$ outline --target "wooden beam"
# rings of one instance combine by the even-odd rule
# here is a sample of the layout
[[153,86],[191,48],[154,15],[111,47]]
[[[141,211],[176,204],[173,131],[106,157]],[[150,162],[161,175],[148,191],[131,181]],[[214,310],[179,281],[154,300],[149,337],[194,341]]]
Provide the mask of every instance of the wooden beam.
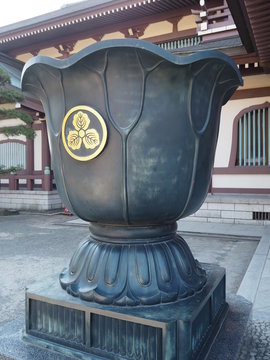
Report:
[[270,95],[270,87],[262,87],[260,88],[254,88],[250,89],[238,90],[232,95],[231,100],[243,99],[261,97],[265,97]]
[[257,49],[256,48],[254,39],[253,34],[244,2],[243,0],[227,0],[227,3],[231,12],[233,18],[238,30],[240,38],[248,53],[253,52]]

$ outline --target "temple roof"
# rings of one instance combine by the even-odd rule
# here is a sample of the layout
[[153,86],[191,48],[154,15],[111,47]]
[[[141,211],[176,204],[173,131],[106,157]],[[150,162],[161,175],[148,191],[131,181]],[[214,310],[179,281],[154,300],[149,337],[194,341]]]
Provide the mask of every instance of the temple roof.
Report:
[[66,39],[70,38],[70,35],[75,36],[80,33],[89,34],[93,33],[112,25],[132,21],[146,17],[156,16],[158,14],[163,14],[167,12],[171,12],[171,16],[176,15],[175,11],[198,6],[198,0],[107,0],[86,0],[43,15],[22,21],[6,26],[0,28],[0,51],[8,51],[15,47],[23,48],[36,43],[45,42],[56,38]]
[[264,67],[270,71],[270,0],[227,0],[231,12],[243,43],[248,53],[257,52],[260,62]]

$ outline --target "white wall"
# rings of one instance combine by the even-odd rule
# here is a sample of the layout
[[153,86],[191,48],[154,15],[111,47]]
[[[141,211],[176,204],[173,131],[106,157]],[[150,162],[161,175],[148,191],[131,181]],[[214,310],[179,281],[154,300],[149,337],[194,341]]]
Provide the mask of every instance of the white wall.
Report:
[[235,174],[231,175],[213,175],[212,182],[212,186],[215,188],[226,188],[230,189],[232,188],[249,189],[247,188],[254,189],[266,189],[270,188],[270,175],[264,174],[253,174],[249,175],[243,174]]
[[[9,126],[26,125],[25,124],[22,120],[18,119],[5,119],[0,121],[0,128],[4,127]],[[8,137],[3,134],[0,133],[0,141],[8,140],[8,138],[10,138],[14,140],[20,140],[25,142],[26,141],[26,137],[23,135],[18,136]]]
[[34,141],[34,170],[37,171],[42,170],[42,134],[41,130],[36,130],[36,135]]

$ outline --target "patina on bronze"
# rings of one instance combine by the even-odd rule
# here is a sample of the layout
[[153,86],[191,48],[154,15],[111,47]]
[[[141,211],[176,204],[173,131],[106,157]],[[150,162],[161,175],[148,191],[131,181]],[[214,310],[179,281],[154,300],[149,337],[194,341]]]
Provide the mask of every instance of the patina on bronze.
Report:
[[[66,206],[81,218],[90,222],[90,235],[79,247],[71,260],[69,267],[60,273],[60,282],[63,289],[84,301],[115,307],[117,313],[121,307],[145,307],[145,312],[150,311],[154,305],[187,301],[204,293],[208,279],[207,271],[194,259],[186,243],[176,232],[176,221],[193,213],[199,209],[208,191],[218,133],[221,108],[242,82],[238,69],[230,58],[221,53],[209,51],[183,57],[173,55],[151,44],[137,40],[116,40],[101,42],[87,48],[70,58],[62,61],[43,57],[36,57],[27,63],[23,72],[22,85],[24,91],[36,96],[42,101],[46,115],[54,172],[58,190]],[[225,296],[219,306],[224,306]]]

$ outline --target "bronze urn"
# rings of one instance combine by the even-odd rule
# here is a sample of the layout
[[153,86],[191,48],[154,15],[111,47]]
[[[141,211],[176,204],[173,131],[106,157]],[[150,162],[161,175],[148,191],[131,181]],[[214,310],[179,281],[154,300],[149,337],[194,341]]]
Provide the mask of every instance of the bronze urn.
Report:
[[82,219],[89,221],[90,235],[80,244],[69,265],[60,275],[61,286],[69,293],[86,301],[119,306],[136,306],[169,303],[188,298],[202,291],[207,281],[206,273],[192,255],[186,243],[177,232],[176,221],[193,213],[200,208],[208,192],[217,141],[221,108],[242,82],[238,69],[231,59],[222,53],[213,51],[201,52],[188,56],[176,56],[152,44],[137,40],[117,40],[100,42],[85,49],[68,59],[60,60],[39,56],[28,62],[23,72],[22,89],[40,99],[45,109],[53,167],[57,188],[65,205]]

